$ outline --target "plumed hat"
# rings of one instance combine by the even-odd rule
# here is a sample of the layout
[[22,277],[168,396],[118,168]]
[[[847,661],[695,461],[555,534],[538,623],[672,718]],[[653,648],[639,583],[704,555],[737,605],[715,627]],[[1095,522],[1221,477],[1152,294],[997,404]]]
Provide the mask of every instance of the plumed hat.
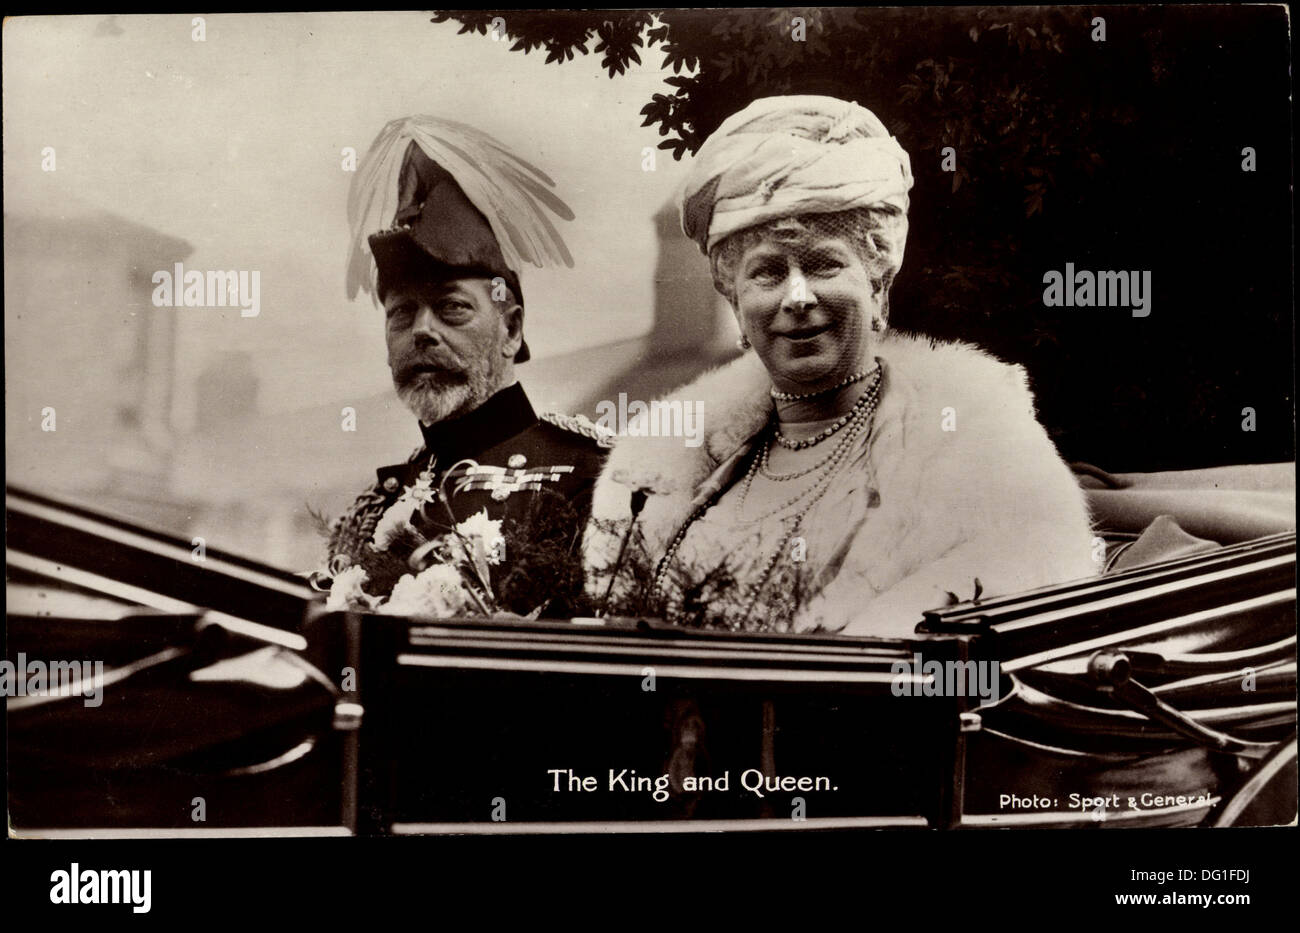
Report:
[[[409,278],[431,278],[457,272],[505,280],[522,304],[519,274],[524,264],[573,266],[573,259],[549,214],[571,221],[573,211],[551,191],[555,183],[541,171],[513,154],[494,138],[463,123],[429,116],[414,116],[390,122],[379,135],[360,164],[349,194],[348,215],[353,239],[348,267],[347,292],[350,299],[366,289],[379,301],[394,283]],[[514,359],[521,363],[530,357],[525,342]]]

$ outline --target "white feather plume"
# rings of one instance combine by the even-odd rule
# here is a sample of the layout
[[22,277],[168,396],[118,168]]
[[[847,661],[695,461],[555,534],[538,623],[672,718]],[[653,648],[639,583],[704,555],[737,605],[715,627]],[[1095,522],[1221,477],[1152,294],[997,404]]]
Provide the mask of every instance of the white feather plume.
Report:
[[549,214],[572,221],[573,211],[550,190],[556,185],[543,171],[518,157],[491,136],[463,123],[426,115],[418,115],[388,122],[367,152],[353,180],[348,199],[348,216],[352,239],[347,276],[347,295],[352,300],[362,288],[374,294],[376,273],[368,242],[369,235],[393,226],[398,207],[398,187],[404,156],[413,140],[428,157],[452,174],[470,201],[487,218],[508,266],[518,274],[525,263],[538,267],[562,264],[573,268],[573,258]]

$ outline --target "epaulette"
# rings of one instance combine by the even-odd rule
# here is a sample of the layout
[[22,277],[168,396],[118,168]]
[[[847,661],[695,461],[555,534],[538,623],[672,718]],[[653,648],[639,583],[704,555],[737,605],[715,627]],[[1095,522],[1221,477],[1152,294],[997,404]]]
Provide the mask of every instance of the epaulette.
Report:
[[332,575],[340,572],[356,560],[364,543],[372,536],[380,518],[390,505],[389,498],[378,486],[366,490],[356,499],[351,508],[338,519],[334,526],[330,537],[328,567]]
[[551,412],[540,414],[540,419],[560,428],[595,440],[600,447],[612,449],[617,435],[611,430],[593,422],[582,414],[568,415]]

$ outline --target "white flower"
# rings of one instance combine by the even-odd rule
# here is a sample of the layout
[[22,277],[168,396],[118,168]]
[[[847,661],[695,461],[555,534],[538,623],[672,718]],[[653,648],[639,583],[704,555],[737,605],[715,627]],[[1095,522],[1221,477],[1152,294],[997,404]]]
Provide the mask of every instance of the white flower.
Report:
[[382,613],[398,615],[420,615],[446,617],[465,612],[470,599],[464,588],[459,571],[447,564],[435,564],[416,575],[406,574],[398,580],[387,602],[378,609]]
[[619,484],[627,486],[635,492],[644,492],[652,494],[671,494],[674,490],[674,483],[660,472],[647,469],[617,469],[613,472],[612,479]]
[[410,519],[419,506],[417,501],[403,497],[396,502],[382,516],[376,526],[371,545],[378,551],[385,551],[398,533],[411,528]]
[[411,498],[422,504],[426,502],[436,501],[438,493],[433,486],[432,474],[426,470],[418,476],[415,484],[407,488],[402,498]]
[[333,578],[331,588],[326,601],[327,611],[348,610],[370,610],[376,600],[361,589],[368,580],[368,574],[359,564],[344,570]]
[[456,532],[467,541],[474,556],[480,556],[491,565],[500,564],[504,550],[504,538],[501,533],[502,520],[489,519],[486,508],[456,525]]
[[371,544],[378,551],[386,551],[396,535],[413,527],[410,520],[413,515],[424,503],[436,501],[437,491],[433,488],[431,475],[426,472],[419,475],[415,484],[406,488],[404,492],[384,514],[377,523]]

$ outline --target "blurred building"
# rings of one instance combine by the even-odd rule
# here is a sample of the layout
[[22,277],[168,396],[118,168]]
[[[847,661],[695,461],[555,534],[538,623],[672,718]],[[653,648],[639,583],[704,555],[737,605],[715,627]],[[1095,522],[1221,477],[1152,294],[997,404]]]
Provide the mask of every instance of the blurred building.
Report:
[[152,307],[152,274],[188,257],[194,248],[184,240],[66,197],[36,213],[6,213],[4,220],[5,262],[6,482],[62,494],[171,529],[185,523],[196,505],[171,489],[176,439],[171,428],[177,320],[171,310]]

